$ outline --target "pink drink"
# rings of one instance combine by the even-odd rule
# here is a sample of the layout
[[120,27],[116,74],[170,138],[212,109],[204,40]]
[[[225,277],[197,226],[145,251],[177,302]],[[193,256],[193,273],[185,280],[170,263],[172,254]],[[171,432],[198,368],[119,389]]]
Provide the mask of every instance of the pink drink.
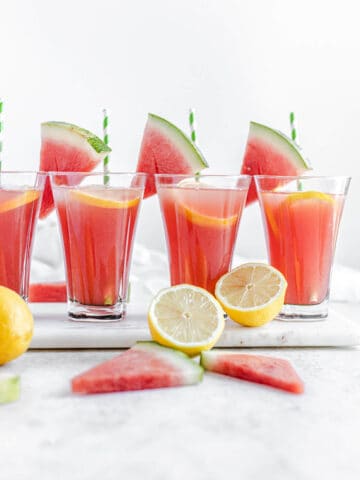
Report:
[[293,319],[315,319],[327,316],[327,307],[331,272],[339,226],[350,179],[343,177],[306,177],[255,176],[266,235],[268,255],[270,264],[282,272],[288,283],[285,299],[285,305],[279,317]]
[[54,196],[61,228],[66,267],[67,289],[71,318],[90,319],[117,319],[122,316],[126,302],[131,258],[134,237],[139,209],[143,193],[143,185],[133,187],[94,185],[82,187],[53,186]]
[[15,291],[27,299],[27,294],[30,270],[29,263],[33,236],[38,209],[41,196],[41,191],[33,189],[25,190],[12,190],[0,189],[0,284],[9,288]]
[[285,300],[286,304],[304,305],[319,304],[327,298],[334,249],[344,202],[344,195],[323,195],[317,192],[300,192],[296,194],[282,193],[263,193],[262,199],[267,228],[268,244],[270,263],[282,272],[287,280],[288,284]]
[[157,187],[166,233],[170,267],[171,285],[186,283],[200,286],[213,293],[218,279],[230,269],[238,228],[247,193],[248,178],[241,187],[226,188],[206,186],[206,177],[201,177],[200,183],[186,183],[182,185],[161,183],[157,178]]

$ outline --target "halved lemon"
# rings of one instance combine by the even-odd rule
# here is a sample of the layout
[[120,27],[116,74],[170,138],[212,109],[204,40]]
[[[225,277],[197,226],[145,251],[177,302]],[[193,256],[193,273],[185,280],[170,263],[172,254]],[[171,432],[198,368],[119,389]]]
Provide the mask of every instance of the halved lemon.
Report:
[[215,295],[225,311],[231,319],[240,324],[246,326],[255,327],[263,325],[275,318],[283,306],[287,283],[283,274],[270,265],[261,263],[247,263],[236,268],[221,277],[218,281],[215,288]]
[[211,349],[215,344],[223,332],[225,324],[224,313],[218,301],[206,290],[192,285],[182,284],[161,290],[152,301],[148,313],[148,323],[153,340],[163,345],[171,347],[193,356],[198,354],[202,351]]
[[22,206],[34,201],[39,198],[40,194],[39,190],[27,190],[0,204],[0,213],[4,213]]
[[130,190],[122,190],[103,188],[98,190],[84,190],[76,189],[70,190],[69,194],[72,199],[86,204],[92,206],[104,208],[112,208],[123,209],[136,206],[140,200],[140,196],[137,192]]

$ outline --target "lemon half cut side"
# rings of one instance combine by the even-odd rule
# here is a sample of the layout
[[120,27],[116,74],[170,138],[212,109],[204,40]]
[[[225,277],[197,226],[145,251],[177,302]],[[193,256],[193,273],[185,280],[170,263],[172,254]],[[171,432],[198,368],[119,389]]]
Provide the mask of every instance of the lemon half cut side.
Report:
[[148,321],[152,338],[159,343],[179,350],[192,356],[196,355],[202,351],[211,349],[215,344],[223,332],[225,324],[223,309],[214,296],[202,288],[186,284],[181,284],[161,290],[152,301],[148,313]]
[[276,269],[268,264],[260,263],[247,263],[236,268],[221,277],[218,281],[215,288],[215,295],[230,318],[241,325],[253,327],[264,325],[276,317],[283,307],[287,283],[285,277]]

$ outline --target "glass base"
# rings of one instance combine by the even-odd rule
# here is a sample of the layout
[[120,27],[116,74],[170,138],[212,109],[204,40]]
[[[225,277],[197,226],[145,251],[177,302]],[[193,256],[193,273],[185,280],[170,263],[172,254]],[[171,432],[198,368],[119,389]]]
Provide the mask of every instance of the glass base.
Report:
[[309,322],[325,320],[328,315],[328,301],[327,299],[322,302],[323,303],[311,305],[299,305],[285,304],[276,319],[281,321],[298,322]]
[[68,318],[73,321],[86,322],[99,322],[103,323],[108,322],[115,322],[119,321],[125,317],[126,313],[126,302],[120,302],[114,305],[105,306],[97,305],[86,305],[73,301],[68,301]]

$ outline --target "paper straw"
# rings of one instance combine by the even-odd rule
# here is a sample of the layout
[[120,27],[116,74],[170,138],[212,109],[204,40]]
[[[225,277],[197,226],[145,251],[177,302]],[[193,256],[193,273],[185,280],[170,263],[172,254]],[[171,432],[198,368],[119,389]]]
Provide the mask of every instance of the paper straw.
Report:
[[295,143],[299,144],[297,130],[296,125],[295,116],[294,112],[290,112],[290,124],[291,134],[291,138]]
[[[108,122],[109,122],[107,109],[103,108],[103,140],[106,145],[109,145],[108,124]],[[108,173],[109,169],[109,155],[106,155],[103,162],[104,169],[104,173]]]
[[190,108],[189,111],[189,117],[190,135],[191,139],[193,143],[196,143],[196,129],[195,114],[194,109]]
[[2,119],[3,107],[3,102],[1,98],[0,101],[0,171],[1,169],[2,165],[2,161],[3,143],[3,123]]

